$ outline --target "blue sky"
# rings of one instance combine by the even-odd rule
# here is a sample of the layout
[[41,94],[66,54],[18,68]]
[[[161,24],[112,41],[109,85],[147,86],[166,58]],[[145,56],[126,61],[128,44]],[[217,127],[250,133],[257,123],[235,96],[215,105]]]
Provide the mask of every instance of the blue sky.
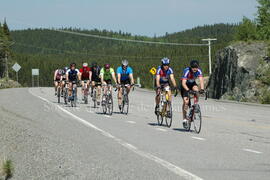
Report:
[[1,0],[0,7],[0,22],[6,17],[9,25],[11,29],[20,29],[38,27],[54,28],[65,27],[74,27],[90,29],[96,28],[101,29],[106,29],[116,31],[121,30],[125,32],[129,32],[133,34],[153,36],[154,34],[159,35],[163,35],[167,32],[171,33],[176,32],[206,24],[223,23],[235,23],[241,21],[242,17],[246,16],[253,19],[257,9],[257,0]]

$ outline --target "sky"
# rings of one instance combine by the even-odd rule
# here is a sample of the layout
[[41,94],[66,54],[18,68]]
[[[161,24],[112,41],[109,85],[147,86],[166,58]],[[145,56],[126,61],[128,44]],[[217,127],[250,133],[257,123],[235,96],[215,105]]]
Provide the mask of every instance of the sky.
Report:
[[85,29],[106,29],[108,30],[128,32],[134,35],[159,36],[163,35],[167,32],[170,33],[177,32],[207,24],[222,23],[236,23],[241,21],[244,16],[254,19],[257,9],[257,0],[1,0],[0,5],[0,20],[2,23],[5,17],[10,29],[43,28],[50,28],[73,27]]

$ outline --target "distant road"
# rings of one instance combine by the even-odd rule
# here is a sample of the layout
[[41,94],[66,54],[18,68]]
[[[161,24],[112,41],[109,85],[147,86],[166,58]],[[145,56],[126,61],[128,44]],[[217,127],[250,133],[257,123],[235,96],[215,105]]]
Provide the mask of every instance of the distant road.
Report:
[[268,180],[270,176],[270,107],[263,106],[218,102],[211,100],[200,100],[203,116],[202,130],[200,134],[184,131],[181,124],[181,97],[174,98],[173,103],[174,110],[173,115],[173,123],[171,128],[157,126],[154,111],[154,92],[138,89],[130,94],[131,107],[128,116],[118,113],[116,98],[113,116],[102,115],[100,109],[93,109],[92,105],[78,104],[78,108],[72,108],[63,104],[58,104],[52,88],[22,88],[0,90],[0,158],[7,157],[14,161],[15,169],[14,179],[148,179],[159,180],[170,179],[203,179],[218,180],[233,179]]

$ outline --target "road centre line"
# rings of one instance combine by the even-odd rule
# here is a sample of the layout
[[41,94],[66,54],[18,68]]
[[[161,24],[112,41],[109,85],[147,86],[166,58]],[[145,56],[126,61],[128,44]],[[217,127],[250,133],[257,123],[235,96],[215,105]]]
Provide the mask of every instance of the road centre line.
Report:
[[163,132],[167,132],[167,130],[165,129],[160,128],[156,128],[156,130],[163,131]]
[[198,140],[205,141],[207,139],[203,138],[192,136],[191,138]]
[[194,180],[201,180],[203,179],[169,162],[151,154],[138,149],[138,148],[133,145],[126,142],[120,139],[101,129],[87,121],[75,115],[69,111],[60,106],[55,104],[44,98],[40,96],[36,95],[29,89],[29,93],[36,97],[37,97],[44,101],[53,106],[55,106],[64,112],[68,115],[72,117],[79,122],[90,128],[94,129],[99,132],[103,135],[114,140],[114,141],[118,143],[124,147],[137,154],[138,155],[148,159],[157,163],[166,168],[177,175],[185,179]]

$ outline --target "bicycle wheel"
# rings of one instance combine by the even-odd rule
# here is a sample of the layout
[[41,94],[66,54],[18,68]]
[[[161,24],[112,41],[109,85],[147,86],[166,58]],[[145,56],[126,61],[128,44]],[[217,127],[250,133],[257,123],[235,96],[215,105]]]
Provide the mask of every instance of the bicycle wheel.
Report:
[[[167,111],[166,114],[165,118],[167,127],[169,127],[170,129],[172,122],[172,107],[171,103],[168,102],[168,103],[167,107],[168,105],[168,109],[166,108]],[[169,117],[167,113],[169,112]]]
[[194,128],[195,132],[199,134],[201,130],[202,121],[200,107],[201,106],[197,105],[197,109],[196,110],[193,114],[193,120]]
[[108,100],[107,98],[107,102],[108,114],[111,115],[112,115],[113,111],[113,100],[111,94],[107,96]]
[[68,95],[66,87],[64,90],[64,94],[63,99],[64,97],[64,103],[67,104],[67,97]]
[[126,93],[124,97],[123,96],[122,109],[122,113],[126,114],[127,115],[128,114],[129,106],[129,101],[128,96]]
[[94,88],[93,93],[92,99],[94,104],[94,108],[96,108],[96,88],[95,90]]
[[77,101],[76,103],[77,100],[77,90],[78,89],[74,88],[73,93],[73,107],[77,107],[76,106]]
[[102,98],[102,109],[104,114],[106,114],[107,110],[107,105],[106,98],[107,100],[106,95],[103,95]]
[[57,91],[58,104],[59,102],[60,104],[61,93],[60,95],[60,90],[61,90],[60,86],[58,86]]
[[159,126],[161,126],[163,122],[163,116],[162,116],[160,111],[158,112],[157,113],[157,121]]

